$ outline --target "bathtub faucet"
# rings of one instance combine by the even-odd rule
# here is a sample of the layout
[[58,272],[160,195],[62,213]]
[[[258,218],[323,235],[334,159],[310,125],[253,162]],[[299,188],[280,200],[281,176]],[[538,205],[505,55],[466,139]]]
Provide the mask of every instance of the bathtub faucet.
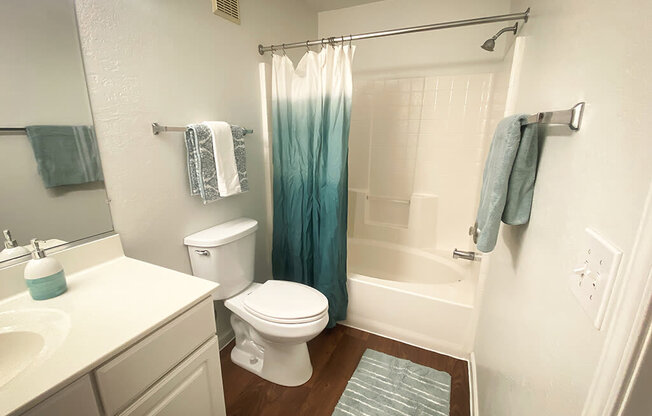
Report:
[[458,258],[473,261],[479,261],[481,258],[481,254],[476,252],[459,250],[456,247],[453,252],[453,257],[454,259]]

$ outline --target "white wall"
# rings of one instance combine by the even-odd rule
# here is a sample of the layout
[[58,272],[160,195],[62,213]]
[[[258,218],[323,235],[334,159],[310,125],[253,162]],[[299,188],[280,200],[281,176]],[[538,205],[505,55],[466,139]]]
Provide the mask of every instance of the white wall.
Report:
[[[89,125],[93,123],[87,91],[76,24],[73,0],[3,0],[0,4],[0,48],[2,55],[0,62],[0,127],[22,127],[36,124]],[[20,244],[27,244],[31,238],[54,238],[69,241],[112,230],[112,225],[103,184],[97,183],[46,189],[38,175],[36,162],[29,141],[25,135],[0,135],[0,164],[2,171],[0,182],[0,230],[9,228]]]
[[[316,15],[300,0],[241,1],[241,25],[237,25],[212,14],[210,2],[205,0],[180,1],[172,0],[121,1],[79,0],[77,6],[83,48],[100,149],[116,231],[120,234],[127,255],[187,273],[191,272],[187,251],[183,244],[184,236],[237,217],[248,216],[262,223],[257,239],[256,276],[259,281],[271,276],[269,261],[270,251],[262,232],[265,228],[265,189],[258,63],[270,59],[269,54],[261,58],[256,49],[258,43],[279,43],[315,37],[317,25]],[[204,120],[224,120],[256,130],[254,134],[246,138],[250,192],[205,205],[197,198],[189,195],[182,133],[168,133],[153,137],[150,126],[153,121],[169,125],[183,125]],[[217,318],[221,336],[229,327],[226,311],[221,308]]]
[[349,7],[356,5],[378,1],[379,0],[304,0],[315,10],[320,11],[331,10]]
[[635,5],[615,4],[609,1],[518,0],[511,5],[514,11],[532,6],[531,18],[522,31],[526,43],[515,100],[515,112],[527,112],[567,108],[584,99],[587,103],[582,129],[572,135],[563,127],[548,128],[544,136],[530,223],[520,227],[504,226],[487,276],[475,350],[477,358],[481,415],[580,415],[610,320],[609,311],[602,331],[597,331],[569,291],[567,277],[574,264],[585,227],[594,227],[624,250],[623,264],[627,263],[652,173],[648,121],[652,103],[649,72],[651,61],[647,44],[652,5],[642,2]]

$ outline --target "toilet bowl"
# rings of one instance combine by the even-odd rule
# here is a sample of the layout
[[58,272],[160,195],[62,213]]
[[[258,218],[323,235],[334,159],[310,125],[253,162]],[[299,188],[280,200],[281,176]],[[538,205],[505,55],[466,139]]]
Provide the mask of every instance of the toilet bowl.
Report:
[[235,333],[236,344],[231,353],[231,361],[269,381],[286,386],[298,386],[308,381],[312,374],[312,367],[306,343],[320,333],[328,323],[328,302],[325,296],[315,289],[299,283],[275,280],[269,280],[263,284],[253,283],[256,221],[248,218],[240,218],[196,233],[185,238],[184,243],[188,248],[194,276],[214,281],[220,285],[212,295],[214,300],[225,300],[225,305],[232,313],[230,320]]
[[[307,346],[307,342],[319,334],[328,323],[328,301],[319,291],[298,283],[270,280],[263,284],[254,283],[241,293],[224,301],[226,306],[232,312],[231,323],[235,333],[236,344],[231,353],[231,360],[241,367],[252,372],[269,381],[285,386],[298,386],[308,381],[313,373]],[[312,304],[305,301],[309,299]]]

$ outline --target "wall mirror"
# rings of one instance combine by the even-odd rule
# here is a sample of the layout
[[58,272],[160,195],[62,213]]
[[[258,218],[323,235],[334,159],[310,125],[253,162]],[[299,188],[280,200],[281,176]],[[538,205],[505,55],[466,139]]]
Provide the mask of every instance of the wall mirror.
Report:
[[0,231],[9,230],[11,238],[0,235],[0,267],[15,259],[28,254],[23,247],[28,247],[31,239],[45,240],[45,247],[49,249],[113,231],[113,229],[94,130],[76,21],[74,0],[1,0],[0,5],[0,167]]

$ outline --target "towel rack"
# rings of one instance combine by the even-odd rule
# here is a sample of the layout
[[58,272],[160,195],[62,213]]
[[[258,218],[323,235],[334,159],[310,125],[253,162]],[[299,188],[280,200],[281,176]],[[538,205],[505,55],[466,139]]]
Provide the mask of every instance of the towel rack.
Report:
[[526,120],[523,124],[532,124],[536,123],[543,124],[556,124],[567,125],[571,130],[576,131],[580,129],[585,102],[580,102],[571,108],[571,109],[547,112],[541,112],[528,116]]
[[[185,132],[186,128],[185,126],[181,127],[182,126],[167,126],[161,125],[158,123],[154,122],[153,124],[152,122],[152,131],[154,135],[157,135],[162,132],[174,131],[175,132]],[[254,131],[251,129],[245,129],[245,135],[248,134],[252,134]]]
[[0,127],[0,135],[9,135],[22,134],[26,134],[26,128],[22,127]]

